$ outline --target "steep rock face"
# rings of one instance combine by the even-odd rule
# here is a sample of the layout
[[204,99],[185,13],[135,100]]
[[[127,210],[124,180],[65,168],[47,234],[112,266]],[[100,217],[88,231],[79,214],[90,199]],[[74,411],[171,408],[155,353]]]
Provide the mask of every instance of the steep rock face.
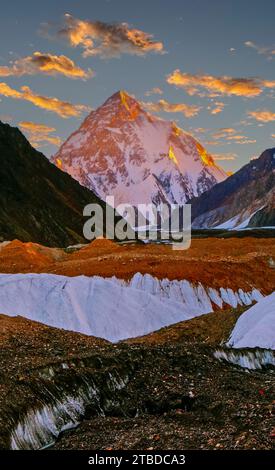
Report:
[[268,197],[269,201],[262,209],[259,210],[253,215],[249,221],[249,226],[252,227],[257,227],[261,226],[268,227],[274,227],[275,225],[275,193],[274,188],[269,198]]
[[0,170],[0,241],[18,238],[23,241],[37,242],[51,246],[64,246],[85,241],[82,233],[85,220],[83,216],[83,208],[89,203],[99,203],[105,210],[105,204],[93,192],[83,187],[70,176],[59,169],[49,161],[44,155],[33,148],[19,130],[8,125],[0,122],[0,155],[1,159]]
[[188,199],[199,195],[227,177],[226,173],[216,165],[211,157],[201,145],[193,137],[176,126],[173,122],[162,120],[144,111],[139,103],[124,92],[120,91],[111,96],[105,103],[87,117],[78,130],[72,134],[62,146],[53,159],[55,163],[85,186],[91,189],[102,199],[111,194],[115,197],[115,206],[121,203],[130,203],[136,205],[142,203],[184,203]]
[[258,159],[253,160],[227,179],[216,186],[199,197],[191,200],[192,208],[193,228],[243,228],[247,226],[275,226],[275,148],[264,151]]

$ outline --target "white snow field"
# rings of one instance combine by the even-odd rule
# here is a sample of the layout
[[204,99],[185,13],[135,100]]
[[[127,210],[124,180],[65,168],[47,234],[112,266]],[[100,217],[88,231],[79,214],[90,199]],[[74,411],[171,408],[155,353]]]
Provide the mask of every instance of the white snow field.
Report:
[[252,347],[251,348],[257,347],[269,349],[275,349],[275,291],[271,294],[261,299],[260,301],[245,312],[241,316],[238,320],[231,334],[228,345],[234,348]]
[[79,332],[107,339],[113,342],[150,333],[163,327],[213,311],[213,304],[219,307],[226,306],[249,305],[262,298],[262,294],[256,289],[246,292],[240,289],[236,293],[231,289],[220,288],[219,290],[205,287],[201,284],[193,285],[187,281],[170,281],[166,279],[160,280],[147,274],[143,275],[138,273],[128,282],[115,278],[89,277],[83,276],[71,277],[49,274],[0,274],[0,312],[12,316],[19,315],[51,326]]

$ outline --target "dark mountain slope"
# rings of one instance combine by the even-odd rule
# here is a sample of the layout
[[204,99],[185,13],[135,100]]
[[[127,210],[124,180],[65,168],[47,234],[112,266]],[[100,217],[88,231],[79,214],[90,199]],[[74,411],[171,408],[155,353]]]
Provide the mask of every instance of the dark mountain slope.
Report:
[[240,226],[260,226],[275,225],[274,201],[275,183],[275,148],[264,151],[258,159],[253,160],[224,181],[216,185],[211,189],[200,196],[189,201],[192,205],[192,219],[194,228],[209,228],[224,225],[224,228],[232,228]]
[[33,148],[19,130],[8,125],[0,122],[0,241],[17,238],[23,241],[31,241],[50,246],[65,246],[72,244],[84,242],[82,231],[85,220],[82,214],[84,206],[90,203],[98,203],[105,208],[105,204],[91,191],[83,187],[69,175],[63,172],[50,162],[44,155]]

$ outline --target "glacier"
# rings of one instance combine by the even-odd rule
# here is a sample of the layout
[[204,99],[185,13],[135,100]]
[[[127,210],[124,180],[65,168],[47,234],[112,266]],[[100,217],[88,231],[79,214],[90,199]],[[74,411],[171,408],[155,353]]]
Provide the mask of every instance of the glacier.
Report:
[[158,279],[148,274],[143,275],[137,272],[128,282],[115,277],[105,278],[97,276],[89,277],[84,276],[70,277],[52,274],[0,274],[0,312],[12,316],[20,315],[29,319],[55,327],[91,335],[115,342],[123,339],[145,335],[160,328],[204,314],[211,312],[214,307],[249,305],[263,298],[262,293],[255,289],[245,293],[241,288],[235,291],[229,288],[214,289],[210,287],[206,287],[199,283],[195,285],[186,280],[178,280]]
[[222,348],[224,349],[219,349],[214,352],[214,357],[220,361],[224,361],[241,367],[245,369],[254,370],[259,370],[272,367],[275,367],[275,352],[269,349],[258,348],[248,349],[240,349]]
[[268,349],[275,349],[275,290],[273,293],[263,298],[256,304],[246,311],[238,320],[231,334],[228,345],[234,348],[256,347]]

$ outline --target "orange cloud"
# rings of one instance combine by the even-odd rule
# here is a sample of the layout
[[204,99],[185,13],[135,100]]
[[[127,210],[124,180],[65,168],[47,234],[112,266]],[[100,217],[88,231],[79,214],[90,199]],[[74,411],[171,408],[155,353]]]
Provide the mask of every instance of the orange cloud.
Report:
[[50,75],[62,75],[69,78],[78,79],[76,78],[85,79],[90,78],[94,73],[90,68],[86,71],[77,66],[71,59],[63,55],[58,56],[50,54],[44,54],[40,52],[35,52],[31,55],[14,61],[11,66],[0,66],[0,76],[4,77],[11,76],[33,75],[39,73]]
[[214,160],[217,161],[231,161],[236,159],[237,157],[238,156],[234,153],[226,153],[224,154],[211,154]]
[[182,73],[178,68],[172,74],[167,77],[167,83],[184,88],[189,95],[201,95],[201,89],[206,90],[209,96],[213,96],[232,95],[246,97],[254,97],[260,95],[263,91],[264,88],[275,88],[275,81],[263,80],[255,78],[235,78],[226,76],[216,77],[209,75],[194,75],[186,73]]
[[218,146],[222,145],[222,142],[221,142],[214,140],[208,140],[204,142],[205,145],[212,146]]
[[220,128],[219,130],[211,134],[214,139],[220,139],[236,133],[236,130],[233,128]]
[[193,128],[193,132],[196,133],[203,134],[209,131],[208,130],[208,129],[201,127],[196,127],[198,128]]
[[75,47],[80,46],[83,48],[83,56],[86,57],[90,56],[117,57],[124,53],[135,55],[144,55],[150,52],[163,53],[164,49],[163,42],[153,41],[153,35],[138,29],[130,28],[127,23],[106,23],[98,21],[81,20],[76,18],[67,13],[64,18],[65,24],[58,32],[59,35],[67,40],[71,46]]
[[254,139],[250,139],[247,137],[243,135],[232,135],[234,136],[230,136],[226,137],[226,140],[230,141],[234,141],[235,144],[249,144],[256,143],[256,140]]
[[[233,144],[251,144],[256,142],[256,140],[255,139],[251,139],[244,135],[237,134],[237,131],[233,128],[221,128],[216,132],[212,133],[212,137],[216,140],[214,141],[220,141],[219,143],[221,145],[225,143],[229,144],[233,142],[235,143]],[[221,140],[219,139],[224,139],[223,143]]]
[[155,103],[151,102],[144,102],[142,103],[145,108],[151,112],[159,112],[178,113],[182,113],[186,116],[184,117],[190,118],[196,116],[199,112],[201,108],[201,107],[193,105],[189,105],[184,103],[170,103],[163,99],[162,99]]
[[260,122],[264,122],[265,123],[275,121],[275,113],[271,111],[264,109],[266,110],[261,110],[251,111],[247,112],[248,115],[253,118]]
[[56,131],[57,130],[53,127],[50,127],[46,125],[32,122],[30,121],[23,121],[19,122],[20,129],[21,128],[26,131],[36,133],[41,133],[48,134]]
[[242,135],[229,135],[231,136],[227,136],[226,139],[227,140],[235,140],[240,141],[238,140],[246,139],[246,136]]
[[268,88],[274,89],[275,87],[275,80],[264,80],[264,85],[267,89]]
[[17,99],[21,99],[22,95],[23,94],[13,89],[6,84],[7,83],[2,82],[1,84],[0,82],[0,95],[2,95],[6,97],[9,97]]
[[91,110],[87,106],[79,104],[75,105],[65,101],[60,100],[54,97],[49,97],[36,94],[27,86],[22,86],[20,92],[8,86],[6,83],[2,82],[0,85],[0,95],[12,98],[17,99],[28,101],[32,103],[36,106],[41,108],[55,113],[64,118],[72,117],[76,117],[80,116],[83,112]]
[[61,138],[57,136],[48,135],[56,131],[55,127],[49,127],[43,124],[40,124],[28,121],[23,121],[19,123],[19,126],[23,132],[27,134],[29,140],[34,147],[40,147],[48,143],[56,146],[60,146],[62,142]]
[[210,114],[214,115],[218,114],[222,112],[225,106],[226,105],[222,102],[216,101],[215,103],[214,101],[214,106],[213,108],[209,107],[207,108],[210,110]]

